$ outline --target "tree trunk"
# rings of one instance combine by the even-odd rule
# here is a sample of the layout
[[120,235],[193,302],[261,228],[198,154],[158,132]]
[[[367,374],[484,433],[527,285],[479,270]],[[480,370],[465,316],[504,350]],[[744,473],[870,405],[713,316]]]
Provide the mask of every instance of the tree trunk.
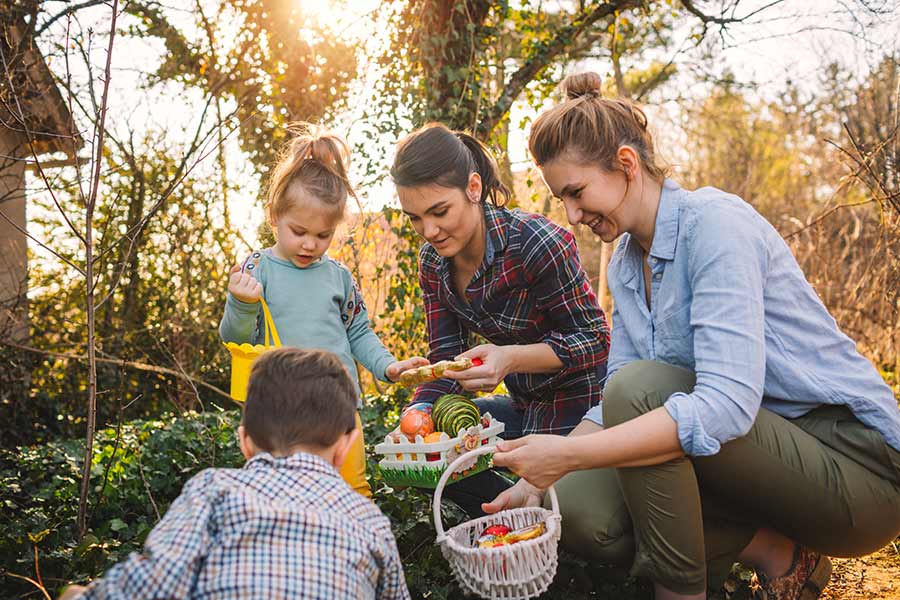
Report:
[[103,149],[113,46],[115,36],[118,11],[118,0],[113,0],[111,8],[111,19],[102,97],[97,116],[95,156],[91,183],[91,192],[85,204],[85,267],[86,309],[88,331],[87,342],[88,368],[88,403],[86,441],[80,489],[79,506],[76,524],[78,541],[84,537],[87,527],[87,511],[90,477],[92,468],[93,440],[96,424],[97,400],[97,364],[95,330],[95,297],[96,283],[94,279],[93,215],[97,200],[102,169]]

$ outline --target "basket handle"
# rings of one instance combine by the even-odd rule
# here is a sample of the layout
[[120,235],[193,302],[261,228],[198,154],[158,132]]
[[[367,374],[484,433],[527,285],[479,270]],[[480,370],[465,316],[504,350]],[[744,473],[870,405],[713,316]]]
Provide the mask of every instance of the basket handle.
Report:
[[[460,456],[449,465],[447,467],[439,480],[434,492],[433,505],[434,522],[437,533],[437,543],[442,543],[446,537],[441,518],[441,496],[446,483],[456,468],[463,460],[489,453],[496,450],[496,445],[487,445],[465,453]],[[554,488],[552,485],[546,490],[550,495],[552,512],[559,516],[559,510],[558,499]]]
[[[270,311],[264,298],[260,297],[259,301],[262,307],[264,315],[264,346],[268,348],[269,346],[280,347],[281,345],[280,338],[275,327],[274,321],[271,315]],[[271,337],[271,345],[270,342],[270,335]]]

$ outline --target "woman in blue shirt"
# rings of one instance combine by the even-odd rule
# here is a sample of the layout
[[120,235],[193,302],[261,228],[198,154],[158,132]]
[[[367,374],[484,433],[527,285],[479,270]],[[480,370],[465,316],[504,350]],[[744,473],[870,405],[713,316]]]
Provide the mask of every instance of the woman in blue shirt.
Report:
[[600,77],[590,73],[572,76],[564,83],[569,99],[541,115],[532,127],[528,146],[552,193],[563,201],[570,224],[585,224],[607,243],[622,235],[609,267],[608,283],[615,303],[607,380],[602,406],[590,410],[569,437],[531,436],[501,444],[494,463],[517,471],[525,479],[484,507],[486,511],[541,502],[541,489],[556,483],[563,506],[563,544],[594,560],[633,562],[632,573],[653,580],[657,598],[706,598],[707,586],[718,589],[735,560],[755,568],[769,599],[817,598],[831,575],[828,556],[856,556],[883,547],[900,532],[900,412],[890,389],[830,316],[777,231],[742,199],[713,188],[684,191],[658,166],[644,113],[627,101],[600,98]]

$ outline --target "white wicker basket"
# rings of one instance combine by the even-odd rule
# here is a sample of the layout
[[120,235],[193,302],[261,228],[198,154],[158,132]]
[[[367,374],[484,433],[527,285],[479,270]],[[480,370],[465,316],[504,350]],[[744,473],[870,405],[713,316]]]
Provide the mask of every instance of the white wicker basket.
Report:
[[[551,500],[552,511],[540,507],[514,508],[462,523],[445,532],[441,520],[441,497],[443,489],[457,462],[476,454],[486,454],[495,450],[495,446],[485,446],[461,456],[446,469],[435,490],[433,501],[434,523],[438,534],[436,540],[464,591],[492,600],[526,600],[537,596],[546,591],[555,576],[558,562],[558,543],[561,532],[561,518],[556,494],[552,485],[548,490]],[[476,542],[485,528],[495,524],[504,524],[512,530],[541,523],[546,523],[546,531],[536,538],[493,548],[478,548]]]

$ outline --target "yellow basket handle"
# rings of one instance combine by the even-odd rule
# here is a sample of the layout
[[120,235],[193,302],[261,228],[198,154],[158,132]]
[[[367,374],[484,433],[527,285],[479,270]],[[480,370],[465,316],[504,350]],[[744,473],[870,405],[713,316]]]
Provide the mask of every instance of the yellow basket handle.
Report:
[[[268,348],[269,346],[279,347],[282,345],[272,317],[270,311],[264,298],[260,297],[259,302],[260,300],[264,315],[264,346]],[[272,342],[270,345],[270,337]]]

